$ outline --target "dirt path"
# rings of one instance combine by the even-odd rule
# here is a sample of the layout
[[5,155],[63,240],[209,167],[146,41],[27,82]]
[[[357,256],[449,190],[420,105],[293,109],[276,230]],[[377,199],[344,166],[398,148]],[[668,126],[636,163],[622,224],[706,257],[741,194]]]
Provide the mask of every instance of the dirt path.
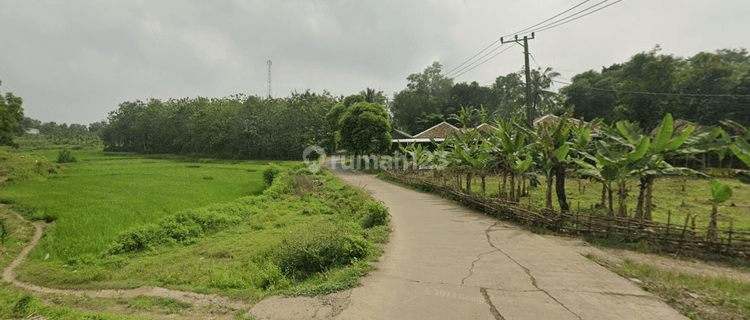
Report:
[[580,255],[572,248],[461,206],[437,196],[419,192],[382,181],[375,177],[342,170],[331,170],[340,178],[351,185],[363,187],[390,209],[394,231],[375,272],[364,278],[361,286],[339,294],[345,309],[335,310],[317,298],[295,298],[275,297],[259,302],[250,312],[260,319],[546,319],[687,319],[656,297],[642,290],[638,286]]
[[[39,242],[42,236],[44,223],[40,222],[31,223],[22,216],[14,212],[18,219],[25,223],[29,223],[34,226],[35,230],[32,240],[3,272],[2,276],[2,280],[11,283],[16,286],[33,292],[45,294],[49,293],[53,294],[83,296],[87,296],[95,298],[132,298],[140,296],[168,298],[193,305],[193,316],[204,318],[206,317],[215,318],[221,317],[216,312],[204,307],[213,306],[217,306],[235,310],[250,308],[252,304],[243,302],[233,301],[225,297],[213,294],[209,295],[201,294],[190,292],[173,290],[157,287],[150,287],[146,286],[133,289],[121,290],[72,290],[43,287],[19,281],[15,278],[14,271],[27,257],[30,252]],[[203,308],[205,312],[198,310]]]

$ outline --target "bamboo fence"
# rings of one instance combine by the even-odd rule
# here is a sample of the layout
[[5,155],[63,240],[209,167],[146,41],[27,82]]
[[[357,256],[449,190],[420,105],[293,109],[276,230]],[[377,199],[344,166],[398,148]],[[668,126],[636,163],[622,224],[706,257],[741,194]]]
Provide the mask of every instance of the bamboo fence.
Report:
[[662,223],[626,217],[609,216],[578,211],[562,212],[527,204],[473,194],[467,194],[454,186],[436,182],[431,179],[402,171],[384,171],[384,175],[400,183],[429,189],[435,192],[449,195],[455,200],[474,206],[487,214],[511,220],[530,226],[544,226],[551,230],[565,234],[590,235],[602,238],[617,238],[631,242],[645,242],[662,250],[690,256],[705,253],[745,258],[750,256],[750,232],[733,230],[731,222],[729,229],[717,229],[715,237],[708,237],[708,228],[696,228],[687,215],[685,221],[672,222],[671,212],[666,223]]

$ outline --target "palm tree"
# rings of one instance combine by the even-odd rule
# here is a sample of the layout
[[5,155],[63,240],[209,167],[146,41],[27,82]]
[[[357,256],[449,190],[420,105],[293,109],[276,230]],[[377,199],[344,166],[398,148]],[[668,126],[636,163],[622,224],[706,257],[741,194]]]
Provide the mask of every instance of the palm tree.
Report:
[[560,76],[560,73],[552,70],[552,68],[548,67],[541,72],[540,71],[541,69],[531,71],[530,76],[531,97],[530,97],[533,110],[541,115],[550,106],[554,104],[554,97],[557,96],[557,93],[548,89],[553,85],[554,78]]

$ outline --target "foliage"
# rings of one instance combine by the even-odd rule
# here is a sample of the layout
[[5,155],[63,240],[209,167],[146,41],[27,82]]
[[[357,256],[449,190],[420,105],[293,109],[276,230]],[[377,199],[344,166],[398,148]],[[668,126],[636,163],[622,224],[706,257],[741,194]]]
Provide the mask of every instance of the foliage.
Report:
[[59,163],[66,163],[77,162],[77,159],[72,154],[70,150],[68,149],[64,149],[59,151],[56,162]]
[[701,52],[691,57],[685,58],[660,53],[661,48],[657,45],[652,51],[639,53],[631,57],[629,61],[602,68],[601,72],[590,70],[572,77],[572,83],[559,91],[567,97],[565,107],[575,107],[575,117],[596,118],[604,118],[608,124],[622,119],[638,122],[646,129],[653,128],[660,119],[660,114],[671,113],[677,118],[705,125],[718,125],[720,121],[728,118],[743,123],[750,123],[750,112],[746,106],[750,93],[750,57],[746,49],[721,49],[713,53]]
[[270,186],[273,184],[275,178],[282,170],[282,168],[275,164],[271,164],[263,170],[263,178],[266,184]]
[[390,125],[387,112],[381,105],[374,103],[360,102],[350,106],[340,120],[340,124],[341,147],[347,149],[348,152],[358,155],[374,153],[381,153],[386,151],[391,147]]
[[4,98],[0,92],[0,145],[18,146],[14,142],[15,136],[24,133],[24,127],[22,123],[25,119],[23,112],[22,103],[22,99],[7,92]]
[[143,153],[210,155],[216,157],[244,159],[299,159],[306,147],[315,144],[330,147],[335,146],[326,116],[337,100],[326,91],[322,95],[308,92],[295,93],[290,97],[282,99],[263,99],[253,96],[238,95],[225,98],[208,99],[203,97],[178,99],[122,102],[117,110],[110,112],[107,125],[100,135],[107,151],[127,151]]
[[360,236],[348,234],[344,229],[330,223],[321,223],[301,230],[293,231],[279,246],[274,257],[274,261],[286,276],[295,279],[304,279],[312,274],[325,271],[333,267],[350,264],[366,257],[369,251],[368,243]]
[[449,91],[453,84],[452,79],[445,77],[442,73],[442,65],[436,61],[421,73],[410,74],[407,78],[408,83],[406,89],[395,94],[392,103],[391,110],[393,114],[394,126],[401,128],[408,132],[415,133],[420,132],[438,123],[427,124],[426,122],[423,126],[417,126],[419,116],[434,114],[448,114],[456,112],[444,112],[444,107],[448,102],[450,97]]
[[359,218],[361,226],[368,229],[378,226],[382,226],[387,225],[390,220],[390,216],[387,209],[380,203],[373,199],[367,201],[365,205]]
[[51,174],[59,173],[59,166],[55,165],[40,155],[21,152],[11,152],[5,149],[0,149],[0,177],[5,177],[5,183],[17,183],[34,179],[42,179]]
[[50,143],[58,145],[76,145],[81,146],[92,145],[98,147],[101,141],[99,136],[107,125],[106,121],[102,121],[90,124],[89,126],[74,123],[69,125],[65,123],[61,124],[54,122],[49,122],[41,123],[41,121],[37,121],[40,136],[44,137]]

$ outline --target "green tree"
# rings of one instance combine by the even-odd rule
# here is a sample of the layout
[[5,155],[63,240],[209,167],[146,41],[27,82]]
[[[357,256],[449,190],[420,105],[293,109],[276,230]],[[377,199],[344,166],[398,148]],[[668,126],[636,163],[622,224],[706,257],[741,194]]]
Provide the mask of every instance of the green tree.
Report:
[[[604,71],[601,73],[592,70],[574,76],[572,79],[572,84],[561,88],[560,93],[566,97],[564,106],[567,108],[575,108],[574,117],[590,119],[599,118],[612,121],[613,117],[612,111],[617,104],[617,97],[612,88],[614,84],[617,80],[611,76],[612,71]],[[604,67],[604,70],[612,70],[612,68],[608,69]]]
[[350,106],[340,121],[341,147],[346,149],[351,153],[358,155],[386,152],[390,148],[391,142],[390,132],[391,128],[388,119],[388,115],[383,106],[375,103],[360,102]]
[[521,114],[521,109],[523,105],[523,97],[525,94],[525,86],[519,73],[511,73],[505,76],[500,76],[496,78],[491,88],[492,92],[492,100],[494,100],[494,106],[492,112],[493,117],[508,120]]
[[0,145],[8,145],[18,147],[18,146],[14,141],[14,136],[24,133],[24,127],[22,124],[25,118],[23,112],[22,103],[22,99],[13,95],[12,93],[6,93],[4,98],[0,93]]
[[421,73],[412,74],[407,77],[407,88],[395,94],[392,102],[391,109],[393,116],[394,125],[407,131],[414,133],[419,132],[427,128],[420,128],[416,126],[417,120],[421,115],[438,114],[446,114],[443,110],[448,103],[450,98],[450,90],[453,86],[453,80],[442,75],[442,65],[436,61]]
[[553,79],[561,75],[557,72],[548,67],[543,70],[533,70],[530,72],[531,94],[530,100],[531,99],[533,111],[533,118],[536,119],[552,111],[556,106],[557,101],[556,100],[557,93],[553,91],[549,90],[553,83]]

